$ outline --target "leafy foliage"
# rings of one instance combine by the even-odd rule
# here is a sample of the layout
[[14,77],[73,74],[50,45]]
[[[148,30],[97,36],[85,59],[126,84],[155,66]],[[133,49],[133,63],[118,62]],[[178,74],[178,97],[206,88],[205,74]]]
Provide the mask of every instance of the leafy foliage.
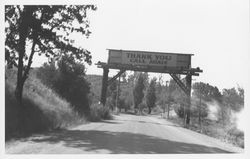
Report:
[[94,104],[92,104],[90,108],[90,120],[95,122],[98,121],[99,121],[103,119],[112,119],[112,115],[111,115],[108,107],[102,107],[104,106],[96,103]]
[[235,88],[230,88],[232,89],[223,89],[223,103],[224,105],[229,107],[233,110],[237,112],[238,112],[243,108],[244,104],[244,90],[242,88],[238,88],[238,92]]
[[[76,32],[80,33],[84,36],[88,37],[91,33],[88,28],[89,28],[89,21],[87,18],[87,10],[96,10],[96,7],[92,5],[68,6],[64,5],[60,6],[22,6],[16,5],[18,6],[5,6],[5,20],[7,23],[7,27],[5,28],[6,34],[6,38],[5,42],[6,46],[6,53],[9,64],[13,64],[16,63],[19,45],[20,36],[21,28],[22,23],[25,23],[27,31],[26,32],[26,37],[29,42],[33,41],[36,43],[35,52],[38,52],[40,54],[44,54],[50,58],[59,56],[60,54],[64,54],[69,53],[74,55],[77,59],[84,60],[89,63],[91,63],[91,59],[90,52],[82,48],[74,47],[74,41],[69,37],[70,33]],[[28,55],[26,51],[24,60],[28,60]]]
[[208,84],[202,83],[204,82],[200,82],[198,83],[194,83],[193,86],[193,91],[194,89],[193,94],[196,98],[197,97],[201,96],[202,100],[204,100],[208,102],[209,101],[216,100],[217,102],[221,102],[221,98],[222,96],[220,92],[216,86],[212,86],[207,83]]
[[118,81],[116,81],[112,83],[108,88],[108,94],[107,92],[108,96],[107,104],[113,111],[116,105],[116,102],[117,92],[118,94],[117,89]]
[[120,88],[121,88],[120,94],[120,98],[119,98],[120,100],[119,105],[121,109],[125,109],[126,112],[129,109],[133,109],[133,105],[134,101],[133,96],[133,91],[136,78],[135,74],[129,74],[131,75],[123,74],[121,77],[122,80]]
[[216,101],[217,103],[221,103],[222,97],[222,96],[220,92],[216,86],[213,86],[207,83],[199,82],[193,84],[193,90],[192,105],[193,103],[192,112],[192,116],[194,116],[199,117],[199,121],[201,120],[200,118],[204,118],[208,116],[208,112],[209,110],[208,105],[207,103],[209,102]]
[[155,90],[156,82],[156,78],[152,79],[147,90],[146,95],[146,104],[149,110],[148,114],[149,113],[150,115],[151,111],[151,107],[152,109],[155,105],[156,99],[156,88]]
[[170,92],[172,92],[170,97],[172,98],[175,104],[176,105],[174,109],[176,113],[180,118],[184,118],[184,112],[187,110],[185,110],[187,106],[188,100],[187,96],[186,95],[174,81],[172,80],[169,85]]
[[86,75],[85,79],[86,77],[86,79],[90,84],[90,93],[89,97],[90,103],[95,104],[93,103],[98,103],[100,101],[101,91],[100,92],[102,85],[102,76],[100,75]]
[[15,66],[18,67],[16,92],[16,97],[20,102],[21,105],[23,86],[25,81],[28,77],[34,54],[38,53],[39,55],[43,54],[51,60],[64,55],[69,55],[81,61],[84,61],[91,65],[91,56],[89,51],[80,47],[74,46],[74,40],[69,38],[71,33],[80,33],[84,36],[88,37],[91,33],[89,30],[89,21],[87,18],[87,10],[96,10],[95,5],[68,5],[56,5],[52,6],[46,5],[26,5],[22,6],[18,5],[7,5],[5,8],[5,25],[6,23],[5,31],[6,35],[5,40],[5,58],[9,67]]
[[140,73],[137,80],[133,91],[134,101],[134,107],[137,108],[138,108],[138,106],[141,102],[142,104],[143,96],[144,98],[144,94],[143,90],[145,89],[145,82],[144,84],[145,78],[143,78],[143,74],[141,73]]
[[44,66],[40,68],[37,74],[40,79],[47,85],[54,89],[57,93],[70,102],[78,112],[83,113],[89,113],[89,101],[88,97],[90,90],[90,84],[86,81],[85,76],[85,67],[82,63],[78,62],[74,61],[76,60],[71,56],[69,57],[67,56],[63,56],[61,60],[58,63],[58,69],[55,68],[55,63],[51,63],[50,65],[46,64],[44,64]]

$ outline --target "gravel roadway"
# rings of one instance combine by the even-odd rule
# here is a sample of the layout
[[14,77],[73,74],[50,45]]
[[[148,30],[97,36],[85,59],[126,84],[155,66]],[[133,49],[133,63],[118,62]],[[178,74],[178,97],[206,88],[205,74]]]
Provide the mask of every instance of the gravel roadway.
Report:
[[5,146],[6,154],[90,154],[96,153],[107,154],[179,154],[202,153],[244,153],[243,149],[236,147],[213,138],[181,127],[156,116],[139,116],[126,114],[115,115],[113,120],[107,120],[100,122],[95,122],[78,126],[70,129],[64,130],[53,131],[41,134],[37,134],[30,137],[17,140],[7,141]]

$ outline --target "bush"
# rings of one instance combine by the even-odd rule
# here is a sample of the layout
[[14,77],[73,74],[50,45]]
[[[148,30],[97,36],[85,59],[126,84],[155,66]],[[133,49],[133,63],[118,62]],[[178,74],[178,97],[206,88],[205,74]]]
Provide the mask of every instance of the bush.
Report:
[[182,104],[177,104],[174,108],[175,113],[179,116],[177,117],[184,118],[184,105]]
[[82,63],[75,61],[73,57],[69,56],[63,56],[61,60],[58,63],[58,68],[56,68],[55,63],[51,63],[50,65],[46,64],[43,65],[43,67],[39,68],[37,75],[42,81],[45,84],[56,91],[60,96],[64,98],[69,102],[71,103],[73,107],[78,113],[86,115],[89,114],[90,109],[89,106],[90,101],[89,98],[90,88],[90,84],[85,78],[85,67]]
[[120,109],[124,109],[125,111],[126,113],[127,111],[128,110],[130,109],[130,105],[126,102],[125,98],[121,98],[120,97],[119,102],[118,108]]
[[244,148],[244,132],[239,130],[234,126],[232,127],[230,127],[227,131],[227,135],[228,133],[229,138],[233,144],[234,143],[236,145],[240,146],[240,147]]
[[89,117],[90,121],[99,121],[103,119],[109,120],[107,119],[112,119],[112,116],[111,116],[109,108],[100,104],[92,104],[90,108],[90,115]]
[[200,117],[202,118],[206,118],[208,115],[209,109],[208,111],[208,106],[204,103],[203,102],[201,108],[199,104],[198,106],[197,102],[196,105],[191,105],[190,112],[192,117],[197,117],[198,119],[199,115],[199,110],[200,112]]
[[160,108],[162,107],[158,105],[152,109],[152,113],[155,114],[159,114],[163,112],[162,108]]

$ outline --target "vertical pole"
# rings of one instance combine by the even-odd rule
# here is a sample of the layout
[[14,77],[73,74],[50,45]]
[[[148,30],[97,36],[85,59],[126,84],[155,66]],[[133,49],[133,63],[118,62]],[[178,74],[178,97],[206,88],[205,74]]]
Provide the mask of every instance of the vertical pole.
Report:
[[167,112],[168,110],[167,115],[167,119],[169,119],[169,115],[170,107],[170,102],[168,100],[167,108]]
[[101,102],[103,105],[104,107],[106,103],[106,95],[108,84],[108,77],[109,69],[105,67],[103,69],[103,76],[102,83],[101,98]]
[[188,126],[190,122],[190,114],[191,100],[191,91],[192,79],[192,75],[190,74],[189,73],[186,77],[186,85],[188,89],[187,99],[187,103],[186,118],[186,125]]
[[186,126],[186,105],[183,105],[183,117],[184,115],[183,120],[183,124],[185,128]]
[[119,76],[117,88],[116,101],[116,112],[118,115],[118,106],[119,102],[118,104],[119,100],[119,96],[120,86],[120,76]]
[[201,131],[201,87],[199,90],[199,97],[200,101],[199,106],[199,116],[198,120],[200,128]]
[[[189,72],[186,77],[186,86],[188,90],[187,97],[187,105],[186,116],[184,116],[184,118],[186,121],[186,123],[185,123],[187,127],[189,126],[190,122],[190,116],[191,112],[190,114],[191,102],[191,91],[192,81],[192,77],[191,72]],[[189,69],[191,69],[191,56],[189,56]]]

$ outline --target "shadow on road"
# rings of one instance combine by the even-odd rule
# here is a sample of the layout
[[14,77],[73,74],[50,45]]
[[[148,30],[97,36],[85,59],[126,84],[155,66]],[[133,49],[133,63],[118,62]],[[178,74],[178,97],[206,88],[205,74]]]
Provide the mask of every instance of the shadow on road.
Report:
[[100,131],[96,131],[90,130],[92,131],[70,130],[62,130],[52,133],[48,133],[44,138],[36,139],[31,140],[38,143],[41,142],[46,142],[51,144],[55,144],[59,142],[64,142],[64,146],[74,148],[81,149],[85,151],[93,151],[103,149],[107,150],[111,153],[118,154],[152,154],[156,153],[161,154],[176,153],[174,154],[185,153],[231,153],[214,147],[209,147],[201,145],[184,143],[180,142],[176,142],[155,137],[140,134],[136,134],[125,132]]
[[101,120],[103,121],[99,121],[99,123],[103,123],[112,124],[120,124],[120,123],[116,121],[106,120]]

